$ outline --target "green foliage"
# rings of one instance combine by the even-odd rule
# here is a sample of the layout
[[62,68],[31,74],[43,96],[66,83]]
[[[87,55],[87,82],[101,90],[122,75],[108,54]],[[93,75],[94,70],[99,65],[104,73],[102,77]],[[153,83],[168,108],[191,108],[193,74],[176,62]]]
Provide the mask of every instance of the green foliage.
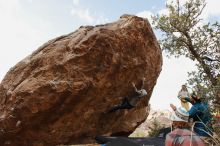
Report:
[[218,134],[218,136],[220,141],[220,119],[216,117],[215,119],[214,117],[213,125],[213,129],[216,134]]
[[159,134],[159,132],[162,127],[156,119],[157,118],[155,118],[152,123],[152,126],[149,127],[150,129],[149,133],[148,133],[150,137],[154,137]]
[[179,0],[170,2],[167,6],[168,13],[166,14],[158,15],[153,17],[153,21],[155,28],[161,30],[163,34],[160,42],[164,51],[167,52],[168,56],[173,56],[178,57],[182,55],[194,61],[196,61],[197,71],[189,73],[189,84],[194,88],[199,89],[200,93],[205,96],[209,97],[209,99],[216,99],[220,100],[217,95],[220,91],[218,87],[220,83],[219,79],[220,75],[220,23],[216,22],[212,24],[210,23],[205,24],[202,20],[201,17],[202,12],[206,5],[205,0],[190,0],[185,2],[184,4],[180,5]]
[[146,137],[146,134],[144,132],[140,131],[139,131],[135,133],[134,132],[131,136],[130,134],[130,137]]

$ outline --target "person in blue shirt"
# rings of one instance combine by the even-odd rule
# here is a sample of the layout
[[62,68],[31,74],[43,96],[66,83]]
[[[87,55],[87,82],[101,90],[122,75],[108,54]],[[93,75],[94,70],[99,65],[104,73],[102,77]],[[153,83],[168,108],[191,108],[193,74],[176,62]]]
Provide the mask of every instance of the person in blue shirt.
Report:
[[[211,114],[208,105],[206,103],[202,102],[201,98],[194,93],[193,92],[190,99],[185,99],[192,104],[192,106],[188,112],[189,114],[189,121],[193,120],[193,122],[195,122],[194,128],[194,132],[196,132],[199,136],[210,137],[211,134],[212,136],[212,129],[210,125],[211,119]],[[175,112],[176,108],[173,104],[170,104],[171,107]]]
[[211,128],[210,123],[211,125],[211,119],[212,117],[209,108],[208,104],[205,103],[201,101],[201,98],[194,93],[191,95],[191,99],[192,106],[190,110],[188,111],[189,113],[189,118],[193,119],[194,122],[196,122],[194,128],[194,130],[198,135],[203,136],[207,136],[205,137],[212,135]]

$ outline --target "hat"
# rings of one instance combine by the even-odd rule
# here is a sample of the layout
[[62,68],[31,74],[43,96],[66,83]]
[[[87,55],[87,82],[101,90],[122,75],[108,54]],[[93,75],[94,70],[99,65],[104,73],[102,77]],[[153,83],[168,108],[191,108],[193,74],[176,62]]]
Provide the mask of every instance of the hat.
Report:
[[189,114],[186,110],[185,108],[181,107],[177,108],[171,115],[170,120],[175,121],[179,121],[188,122]]
[[194,90],[191,94],[191,97],[197,97],[197,94]]
[[205,97],[200,95],[200,96],[197,95],[199,94],[193,91],[192,95],[191,93],[191,98],[195,100],[195,102],[201,102],[203,100],[204,102]]
[[142,89],[139,91],[142,96],[146,96],[147,94],[146,90],[144,89]]

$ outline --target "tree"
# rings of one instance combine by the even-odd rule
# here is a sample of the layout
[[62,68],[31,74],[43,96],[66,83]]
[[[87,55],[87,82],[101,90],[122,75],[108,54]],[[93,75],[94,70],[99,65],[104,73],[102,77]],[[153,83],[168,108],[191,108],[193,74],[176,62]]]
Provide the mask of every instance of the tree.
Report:
[[201,15],[206,5],[205,0],[189,0],[181,5],[178,0],[170,2],[167,6],[168,13],[166,14],[158,15],[153,17],[153,21],[156,29],[161,30],[163,34],[160,42],[163,50],[167,52],[169,55],[173,55],[177,57],[183,55],[192,60],[196,61],[197,71],[188,74],[192,77],[188,82],[198,87],[210,90],[215,89],[211,91],[212,94],[220,106],[220,99],[219,95],[220,89],[219,87],[220,81],[220,24],[217,22],[211,24],[210,22],[205,25],[201,18]]

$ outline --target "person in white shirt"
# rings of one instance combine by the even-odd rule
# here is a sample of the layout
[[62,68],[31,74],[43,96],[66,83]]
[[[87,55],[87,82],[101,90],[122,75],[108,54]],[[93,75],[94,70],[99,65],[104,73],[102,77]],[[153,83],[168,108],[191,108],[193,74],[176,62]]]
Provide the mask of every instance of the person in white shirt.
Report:
[[178,94],[178,97],[181,101],[181,106],[184,107],[188,112],[189,110],[189,104],[186,99],[185,101],[185,98],[190,98],[190,95],[186,86],[187,85],[182,85],[182,87]]

